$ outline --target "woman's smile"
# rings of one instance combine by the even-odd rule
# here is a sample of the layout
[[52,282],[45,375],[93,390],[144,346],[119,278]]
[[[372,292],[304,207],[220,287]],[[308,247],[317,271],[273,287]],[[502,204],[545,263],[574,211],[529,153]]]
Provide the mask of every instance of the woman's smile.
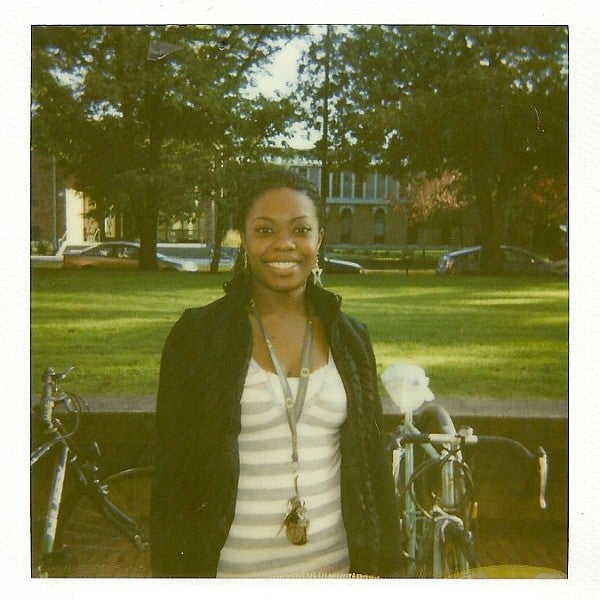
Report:
[[266,264],[270,267],[279,271],[285,271],[293,269],[299,266],[299,261],[266,261]]

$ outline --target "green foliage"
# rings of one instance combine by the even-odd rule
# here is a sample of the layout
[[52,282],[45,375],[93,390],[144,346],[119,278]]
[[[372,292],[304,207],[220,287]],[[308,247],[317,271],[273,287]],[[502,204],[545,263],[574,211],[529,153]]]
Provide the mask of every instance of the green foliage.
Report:
[[[252,160],[282,132],[292,112],[289,103],[270,100],[250,92],[253,76],[285,42],[304,31],[302,27],[253,25],[239,26],[76,26],[34,27],[32,31],[32,142],[35,150],[56,155],[60,164],[75,180],[75,185],[95,202],[98,221],[112,212],[127,212],[135,216],[142,245],[141,261],[146,267],[146,255],[153,263],[158,213],[185,214],[194,209],[194,189],[224,190],[217,199],[224,198],[229,190],[223,185],[238,162]],[[175,51],[158,60],[150,60],[148,53],[151,40],[169,43],[176,47]],[[223,201],[221,217],[226,220],[229,203]]]
[[[524,190],[541,179],[553,178],[559,188],[567,179],[567,29],[560,26],[387,26],[330,27],[331,45],[329,99],[329,148],[339,165],[359,172],[374,166],[406,183],[425,172],[432,179],[450,171],[460,175],[465,199],[479,208],[485,263],[493,270],[502,228],[515,202],[523,202]],[[325,56],[323,39],[316,39],[304,59],[309,76],[299,91],[315,112],[324,95],[323,76]]]
[[[431,386],[438,399],[456,397],[529,399],[534,398],[565,399],[567,394],[567,368],[568,290],[566,281],[548,278],[439,277],[433,274],[412,273],[407,276],[399,271],[373,274],[328,276],[325,285],[342,296],[344,310],[368,324],[380,372],[392,362],[408,362],[423,365],[431,379]],[[91,273],[41,269],[33,271],[31,307],[31,390],[37,395],[41,373],[48,366],[59,368],[76,365],[70,386],[84,397],[153,395],[156,391],[161,349],[169,330],[185,308],[205,304],[222,296],[222,285],[231,275],[175,273]]]

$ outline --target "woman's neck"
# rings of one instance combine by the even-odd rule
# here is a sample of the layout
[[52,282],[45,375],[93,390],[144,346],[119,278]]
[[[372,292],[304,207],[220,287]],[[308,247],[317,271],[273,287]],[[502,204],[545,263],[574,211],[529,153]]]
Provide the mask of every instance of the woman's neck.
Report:
[[259,312],[264,315],[273,314],[284,315],[305,314],[306,310],[305,297],[305,289],[303,288],[289,292],[281,292],[257,286],[252,289],[252,297]]

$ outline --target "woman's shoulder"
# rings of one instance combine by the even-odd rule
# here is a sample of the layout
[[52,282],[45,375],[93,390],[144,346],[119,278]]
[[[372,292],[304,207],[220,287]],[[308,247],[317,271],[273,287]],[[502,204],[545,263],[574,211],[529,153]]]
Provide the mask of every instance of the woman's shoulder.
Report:
[[181,317],[182,319],[191,320],[200,320],[213,317],[221,313],[231,310],[232,304],[227,296],[223,296],[205,305],[185,309]]
[[353,339],[361,348],[370,347],[371,343],[368,329],[365,323],[358,319],[344,312],[340,312],[340,317],[339,321],[342,332],[346,340]]
[[170,337],[178,337],[182,335],[189,335],[196,336],[199,330],[217,328],[221,328],[233,321],[233,316],[239,309],[228,297],[224,296],[208,304],[185,309],[173,326],[171,330]]
[[311,296],[317,307],[317,315],[326,323],[337,323],[339,327],[353,331],[357,333],[362,337],[367,335],[368,331],[367,327],[362,321],[342,310],[342,300],[341,296],[327,289],[316,287],[310,291]]

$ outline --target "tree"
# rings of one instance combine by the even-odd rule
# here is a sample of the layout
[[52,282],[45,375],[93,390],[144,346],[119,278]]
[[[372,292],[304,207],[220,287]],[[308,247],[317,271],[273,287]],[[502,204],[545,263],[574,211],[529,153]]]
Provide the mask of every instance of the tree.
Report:
[[356,26],[347,30],[336,46],[336,61],[339,70],[330,77],[338,83],[331,104],[338,118],[330,128],[331,136],[336,136],[340,157],[351,167],[374,165],[384,172],[402,180],[421,173],[437,178],[445,171],[460,172],[465,198],[478,209],[481,227],[483,271],[497,272],[500,266],[500,250],[503,221],[522,188],[547,177],[567,182],[567,32],[565,27],[431,26]]
[[461,188],[461,179],[459,174],[446,171],[438,177],[430,177],[423,173],[412,177],[405,187],[404,198],[400,200],[391,200],[390,203],[393,209],[403,215],[406,219],[410,230],[416,230],[421,226],[438,227],[448,233],[454,225],[456,226],[465,210],[467,203]]
[[[134,215],[141,244],[140,268],[155,268],[158,215],[193,209],[195,187],[206,188],[216,160],[235,162],[246,155],[253,156],[282,132],[291,113],[290,105],[284,101],[273,101],[249,92],[256,70],[267,63],[286,41],[301,33],[302,28],[290,26],[160,26],[34,27],[32,33],[32,148],[56,155],[64,169],[75,178],[78,188],[87,193],[102,216],[116,210],[124,210]],[[212,182],[211,191],[223,188],[217,180]],[[224,212],[230,204],[223,202]]]

